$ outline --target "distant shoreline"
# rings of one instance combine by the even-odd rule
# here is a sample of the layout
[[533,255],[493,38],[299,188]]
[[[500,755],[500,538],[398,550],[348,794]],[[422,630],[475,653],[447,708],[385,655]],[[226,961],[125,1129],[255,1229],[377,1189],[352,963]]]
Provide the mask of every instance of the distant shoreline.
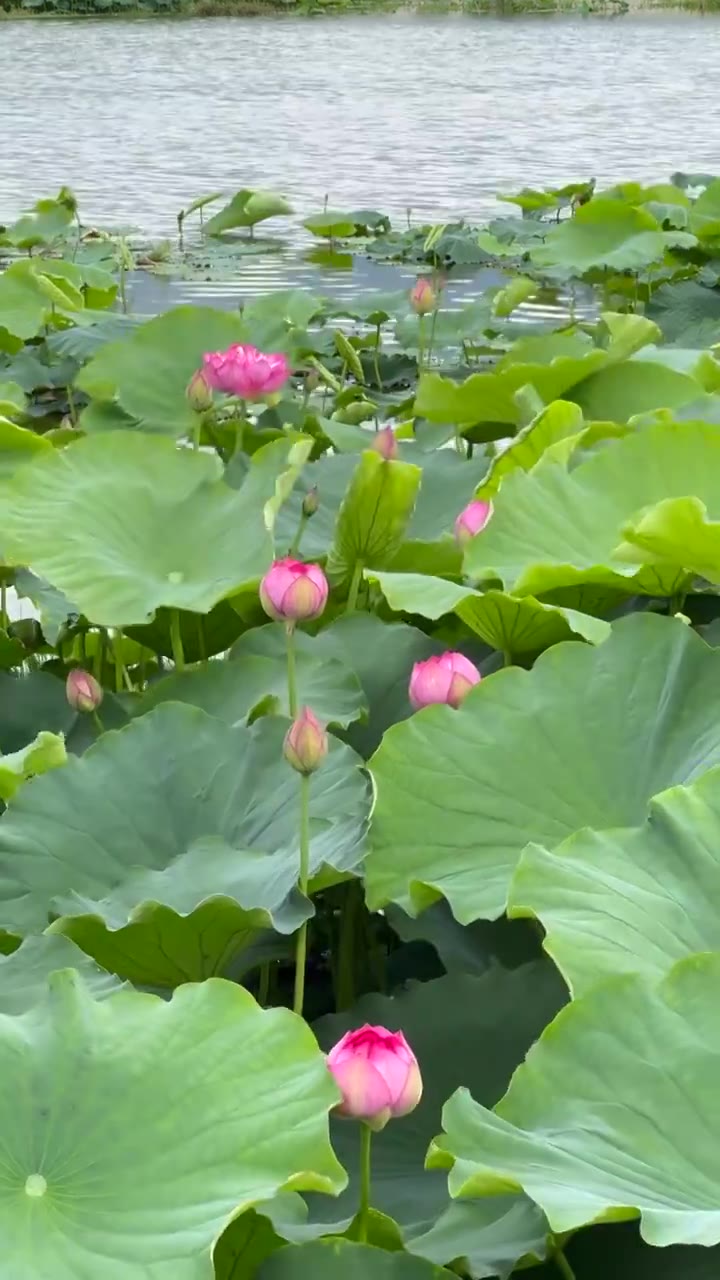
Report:
[[[656,13],[710,15],[720,13],[720,0],[624,0],[418,0],[414,3],[401,0],[291,0],[181,0],[162,5],[150,3],[129,8],[120,3],[115,10],[92,10],[92,0],[82,0],[76,4],[68,3],[66,7],[43,7],[43,2],[23,5],[22,0],[9,8],[0,7],[0,20],[65,20],[69,18],[94,21],[125,19],[138,21],[164,19],[181,20],[218,17],[303,16],[309,17],[385,14],[461,14],[491,17],[505,17],[534,15],[619,17],[629,12],[651,16]],[[49,6],[56,0],[46,0]]]

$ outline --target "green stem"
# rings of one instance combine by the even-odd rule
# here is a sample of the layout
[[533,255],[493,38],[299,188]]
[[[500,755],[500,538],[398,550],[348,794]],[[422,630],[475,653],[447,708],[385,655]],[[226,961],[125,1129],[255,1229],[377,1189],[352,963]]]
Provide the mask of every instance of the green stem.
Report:
[[360,1203],[358,1219],[357,1240],[362,1243],[367,1241],[369,1218],[371,1178],[371,1145],[372,1131],[367,1124],[361,1122],[360,1149]]
[[355,564],[346,606],[346,612],[350,613],[356,611],[360,584],[362,580],[363,570],[363,563],[359,559]]
[[180,613],[178,609],[172,609],[170,613],[170,635],[172,648],[173,658],[176,670],[183,670],[185,666],[185,661],[181,630]]
[[503,664],[505,667],[509,667],[513,665],[513,661],[511,651],[507,648],[503,650]]
[[286,628],[287,668],[288,700],[289,715],[294,721],[298,711],[295,644],[294,635],[294,626],[293,622],[287,622]]
[[9,623],[7,609],[7,583],[3,580],[0,586],[0,611],[2,627],[6,631]]
[[381,342],[381,326],[379,323],[376,327],[376,342],[374,352],[373,361],[376,384],[379,389],[381,388],[382,384],[379,368],[379,353]]
[[78,423],[78,415],[73,393],[72,384],[67,384],[66,391],[68,403],[69,414],[73,427],[77,427]]
[[574,1272],[569,1263],[561,1247],[557,1244],[552,1247],[551,1253],[552,1259],[557,1269],[565,1280],[576,1280]]
[[439,308],[436,306],[433,312],[432,317],[430,335],[427,356],[427,363],[429,367],[431,361],[433,352],[436,327]]
[[674,616],[677,612],[682,612],[684,607],[686,596],[685,592],[680,591],[672,595],[669,600],[668,609],[669,616]]
[[121,693],[125,687],[128,692],[133,692],[133,685],[126,667],[123,662],[122,653],[122,644],[123,638],[122,631],[117,631],[113,638],[113,650],[115,670],[115,678],[116,692]]
[[308,517],[303,512],[301,514],[297,529],[292,543],[288,552],[288,556],[292,558],[296,558],[299,552],[301,541],[306,525],[308,521]]
[[103,723],[97,710],[92,711],[92,717],[95,725],[99,734],[101,734],[105,731]]
[[418,351],[417,362],[418,376],[422,373],[423,369],[424,351],[424,329],[425,317],[421,314],[418,318]]
[[258,1004],[263,1007],[267,1008],[270,984],[270,965],[268,961],[260,967],[259,982],[257,1000]]
[[[298,884],[299,890],[304,897],[308,896],[310,839],[310,775],[300,775],[300,870]],[[307,950],[307,921],[303,921],[297,936],[295,977],[293,1011],[302,1016],[304,1003],[305,973]]]

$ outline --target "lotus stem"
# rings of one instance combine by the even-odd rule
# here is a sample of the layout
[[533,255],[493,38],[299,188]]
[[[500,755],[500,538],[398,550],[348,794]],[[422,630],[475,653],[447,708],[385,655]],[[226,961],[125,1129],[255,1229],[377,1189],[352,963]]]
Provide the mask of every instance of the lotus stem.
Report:
[[[310,840],[310,776],[304,773],[300,778],[300,871],[298,885],[301,894],[307,899],[308,893]],[[306,959],[307,955],[307,920],[305,920],[298,931],[296,949],[296,961],[293,1011],[302,1017],[304,1001]]]
[[358,560],[355,564],[346,606],[346,613],[354,612],[357,608],[358,595],[363,572],[363,562]]
[[339,1012],[351,1006],[355,998],[354,965],[356,950],[356,924],[358,917],[358,909],[361,905],[360,885],[356,882],[351,880],[346,886],[339,921],[339,933],[336,990],[336,1011]]
[[289,717],[295,719],[298,711],[297,694],[296,661],[294,623],[287,621],[286,626],[287,674]]
[[0,610],[2,626],[3,630],[7,630],[9,622],[7,610],[7,584],[4,579],[0,585]]
[[417,365],[418,375],[422,374],[424,359],[424,329],[425,319],[424,315],[418,315],[418,348]]
[[360,1203],[358,1221],[357,1240],[362,1243],[367,1242],[369,1219],[371,1180],[371,1149],[372,1129],[366,1124],[361,1122],[360,1131]]
[[434,348],[434,342],[439,306],[436,306],[432,313],[432,317],[430,333],[427,356],[427,363],[429,368]]
[[170,635],[173,655],[173,659],[176,670],[180,671],[184,669],[185,665],[185,661],[181,630],[180,613],[179,609],[172,609],[170,615]]
[[552,1259],[557,1269],[565,1280],[576,1280],[575,1274],[566,1257],[561,1247],[557,1244],[553,1246],[551,1253]]
[[381,343],[381,324],[379,323],[376,327],[376,341],[373,358],[373,362],[376,384],[379,389],[381,389],[382,383],[379,368],[379,354]]
[[105,730],[103,723],[99,714],[97,710],[94,710],[92,714],[93,721],[99,734],[103,734]]

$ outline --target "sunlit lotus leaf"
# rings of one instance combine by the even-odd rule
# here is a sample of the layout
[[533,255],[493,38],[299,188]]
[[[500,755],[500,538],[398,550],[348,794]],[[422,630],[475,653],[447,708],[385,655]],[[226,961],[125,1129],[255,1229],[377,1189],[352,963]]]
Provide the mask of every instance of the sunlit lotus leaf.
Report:
[[393,900],[415,915],[443,895],[460,922],[500,915],[520,853],[532,841],[552,849],[586,825],[602,830],[644,822],[650,798],[672,785],[692,781],[720,760],[720,664],[720,655],[680,621],[638,613],[616,624],[609,639],[596,647],[572,643],[555,646],[537,660],[531,672],[512,667],[485,678],[457,709],[433,705],[388,730],[370,765],[377,788],[371,851],[366,861],[366,889],[373,909]]
[[[714,583],[720,582],[720,521],[712,519],[705,501],[690,496],[665,499],[647,508],[622,528],[622,540],[614,552],[619,559],[654,566],[667,572],[667,567],[680,562],[689,569]],[[713,511],[720,511],[713,503]]]
[[529,473],[517,470],[506,476],[494,501],[494,515],[484,530],[467,545],[464,569],[473,579],[499,578],[513,595],[540,595],[555,588],[594,583],[652,595],[671,595],[694,565],[686,560],[687,549],[680,541],[673,559],[645,567],[642,549],[632,560],[617,551],[630,524],[645,508],[664,499],[696,494],[712,514],[720,514],[720,426],[715,424],[662,422],[620,439],[571,468],[546,457]]
[[22,1014],[45,999],[48,977],[57,970],[71,968],[78,970],[85,986],[97,1001],[118,990],[122,985],[116,977],[100,968],[68,939],[57,935],[45,934],[28,938],[9,955],[0,956],[0,1014]]
[[140,433],[117,432],[81,440],[67,450],[53,452],[20,469],[0,493],[0,521],[6,561],[26,566],[74,601],[78,609],[95,623],[113,626],[146,623],[161,605],[202,612],[262,575],[272,559],[271,525],[276,486],[285,472],[293,467],[297,443],[282,439],[255,453],[242,488],[232,489],[224,482],[221,464],[215,455],[175,449],[173,441]]
[[720,892],[720,771],[714,768],[690,785],[672,788],[651,802],[647,820],[639,827],[577,833],[553,852],[534,844],[522,854],[510,891],[510,914],[537,916],[546,930],[545,946],[577,994],[581,993],[601,979],[620,972],[639,973],[650,978],[661,978],[674,961],[701,951],[720,951],[720,924],[715,906]]
[[377,583],[393,610],[436,620],[449,613],[455,613],[476,634],[488,644],[508,654],[534,653],[575,635],[597,643],[607,638],[611,629],[607,622],[575,610],[544,604],[530,597],[516,598],[497,591],[480,592],[443,579],[417,574],[384,573],[366,570],[366,576]]
[[292,206],[282,197],[271,192],[259,190],[244,189],[237,192],[228,203],[205,224],[205,234],[218,235],[238,227],[252,227],[269,218],[281,215],[287,215],[293,212]]
[[328,557],[327,568],[331,581],[348,582],[357,568],[381,568],[389,564],[400,546],[414,508],[421,479],[421,470],[412,464],[398,461],[386,461],[376,452],[366,451],[361,456],[339,510],[332,544]]
[[[62,917],[54,927],[68,934],[105,967],[139,982],[167,985],[216,973],[264,927],[291,933],[312,910],[295,889],[299,868],[299,782],[281,754],[287,721],[265,717],[251,728],[233,728],[191,706],[168,702],[119,731],[106,734],[83,756],[70,759],[60,774],[48,774],[21,789],[0,821],[0,861],[5,866],[0,889],[0,925],[19,936],[44,929],[49,916]],[[333,741],[330,756],[312,780],[310,865],[313,882],[330,884],[359,864],[370,807],[370,787],[352,750]]]
[[720,239],[720,179],[715,179],[703,191],[691,207],[689,219],[690,229],[703,241],[714,241]]
[[0,1064],[4,1081],[2,1126],[5,1169],[0,1198],[0,1216],[7,1273],[29,1280],[78,1280],[79,1276],[103,1275],[109,1280],[136,1280],[141,1273],[156,1280],[213,1280],[212,1247],[235,1212],[286,1188],[336,1192],[346,1181],[327,1140],[327,1113],[338,1095],[310,1031],[287,1010],[262,1011],[243,988],[219,980],[181,988],[171,1001],[123,990],[96,1002],[72,969],[51,975],[44,1000],[20,1017],[0,1015]]
[[646,210],[631,206],[620,200],[597,197],[575,211],[574,216],[548,231],[544,244],[531,251],[532,262],[539,267],[563,267],[578,275],[597,267],[609,267],[619,271],[630,270],[638,271],[663,258],[668,248],[677,247],[691,248],[696,242],[695,236],[681,231],[663,231],[660,222]]
[[18,751],[0,756],[0,799],[7,802],[27,780],[64,764],[67,758],[63,736],[51,732],[41,731],[34,740]]
[[720,1216],[716,1191],[720,1174],[716,1068],[720,1045],[720,1014],[717,997],[720,968],[719,954],[702,954],[678,962],[661,984],[636,975],[617,977],[599,985],[564,1009],[530,1052],[494,1113],[473,1101],[467,1090],[457,1092],[443,1110],[444,1133],[430,1152],[430,1167],[451,1167],[449,1185],[452,1196],[494,1195],[521,1188],[543,1209],[554,1232],[567,1232],[589,1223],[641,1215],[641,1234],[650,1245],[691,1244],[708,1246],[720,1243]]
[[[201,366],[203,354],[208,351],[223,349],[246,338],[246,330],[240,315],[204,307],[181,306],[154,318],[133,330],[130,336],[104,345],[80,372],[75,384],[94,401],[115,402],[142,430],[168,435],[174,438],[188,434],[195,426],[197,417],[187,401],[186,389],[192,374]],[[0,324],[2,316],[0,297]]]
[[44,198],[37,201],[33,208],[24,214],[4,232],[6,241],[18,249],[28,250],[40,245],[50,244],[60,236],[66,233],[77,213],[77,202],[71,190],[63,186],[55,198]]

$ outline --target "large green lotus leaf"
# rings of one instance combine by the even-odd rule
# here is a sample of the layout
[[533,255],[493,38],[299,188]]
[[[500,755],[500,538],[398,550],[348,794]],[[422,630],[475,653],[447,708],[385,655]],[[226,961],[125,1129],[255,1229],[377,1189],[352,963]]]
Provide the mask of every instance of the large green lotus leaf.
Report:
[[[291,933],[312,910],[295,889],[299,870],[299,783],[281,754],[287,721],[265,717],[251,728],[233,728],[191,706],[168,702],[119,731],[107,733],[82,757],[70,759],[61,773],[50,773],[24,786],[0,820],[1,920],[8,931],[20,935],[44,929],[49,915],[61,917],[53,927],[69,935],[105,967],[137,981],[167,985],[216,973],[264,927]],[[370,807],[370,788],[351,749],[332,741],[329,757],[312,779],[310,869],[314,882],[331,883],[356,867],[361,857]]]
[[557,399],[536,415],[526,427],[522,428],[508,446],[494,457],[479,492],[483,498],[491,498],[497,491],[504,476],[518,467],[527,472],[533,468],[547,449],[561,441],[571,441],[582,432],[585,424],[582,412],[575,403]]
[[69,226],[77,215],[77,202],[71,190],[62,186],[56,198],[45,198],[38,200],[31,210],[26,212],[5,231],[5,240],[18,249],[29,250],[36,246],[49,244],[68,231]]
[[271,510],[276,485],[283,473],[294,468],[296,451],[305,449],[305,442],[276,441],[255,453],[242,488],[233,490],[225,483],[217,456],[176,449],[171,440],[123,431],[80,440],[73,448],[44,456],[20,470],[0,493],[0,521],[6,562],[28,566],[69,597],[92,622],[110,626],[146,623],[160,606],[203,611],[262,575],[272,559]]
[[292,214],[293,210],[289,203],[282,197],[271,192],[259,190],[244,189],[235,193],[229,202],[205,224],[205,233],[211,235],[219,235],[226,231],[239,227],[253,227],[262,221],[275,216]]
[[38,455],[52,451],[53,447],[51,440],[23,427],[0,415],[0,480],[8,479],[18,467]]
[[423,455],[416,446],[400,452],[406,461],[411,461],[422,467],[422,477],[415,507],[407,531],[408,540],[430,542],[452,534],[454,520],[472,498],[487,472],[487,460],[480,454],[470,460],[460,458],[454,450],[442,449]]
[[714,768],[687,787],[674,787],[650,802],[649,816],[643,826],[609,831],[581,831],[552,852],[531,844],[522,856],[510,889],[509,910],[513,916],[533,915],[540,919],[546,931],[545,948],[553,957],[575,993],[581,993],[601,979],[620,972],[639,973],[650,978],[661,978],[674,961],[698,952],[720,950],[720,922],[715,907],[720,889],[720,770]]
[[708,506],[696,496],[669,498],[647,508],[625,524],[622,530],[623,541],[616,547],[616,557],[667,569],[668,565],[682,563],[689,569],[714,583],[720,582],[720,522],[708,517]]
[[[167,676],[150,687],[137,708],[140,714],[160,702],[171,701],[187,702],[230,724],[244,723],[254,710],[262,705],[262,711],[289,715],[285,629],[271,624],[246,632],[233,646],[228,659],[199,665]],[[296,630],[295,637],[298,706],[309,706],[323,722],[345,727],[364,713],[366,703],[357,675],[344,663],[328,656],[326,649],[305,633]]]
[[717,999],[720,953],[693,956],[677,963],[660,985],[638,975],[624,975],[602,983],[564,1009],[533,1048],[493,1113],[460,1090],[444,1107],[444,1134],[430,1151],[430,1167],[451,1167],[449,1184],[452,1196],[492,1195],[522,1188],[544,1211],[554,1232],[566,1232],[592,1222],[641,1215],[641,1232],[647,1243],[713,1245],[720,1243],[720,1211],[716,1192],[720,1173],[717,1096],[717,1062],[720,1051],[720,1012]]
[[704,392],[717,389],[720,368],[709,354],[695,351],[681,352],[677,349],[660,350],[647,348],[625,362],[604,368],[594,374],[573,394],[588,419],[609,420],[624,423],[636,415],[658,409],[679,409],[696,401]]
[[369,720],[352,723],[342,736],[365,758],[369,757],[379,744],[387,727],[413,714],[407,691],[413,664],[443,651],[444,646],[414,627],[400,623],[385,623],[373,614],[359,612],[339,618],[332,626],[315,637],[314,644],[317,649],[354,670],[360,681],[369,709]]
[[306,1280],[309,1275],[315,1280],[336,1280],[340,1274],[348,1280],[451,1280],[451,1273],[421,1258],[411,1256],[400,1251],[388,1252],[383,1249],[342,1239],[334,1239],[289,1246],[275,1252],[257,1270],[257,1280]]
[[97,1000],[119,989],[121,985],[116,977],[100,968],[67,938],[45,934],[27,939],[12,954],[0,956],[0,1015],[15,1015],[23,1013],[45,998],[49,975],[57,970],[71,968],[78,970],[85,986]]
[[596,644],[606,639],[611,629],[608,623],[577,611],[541,603],[531,597],[517,599],[496,591],[479,592],[443,579],[417,574],[381,573],[366,570],[366,576],[377,582],[392,609],[436,620],[449,613],[456,613],[469,628],[489,645],[510,655],[536,652],[577,635]]
[[42,730],[32,741],[18,751],[0,756],[0,798],[6,803],[27,780],[64,764],[67,758],[63,736]]
[[492,521],[467,545],[464,568],[473,579],[500,578],[506,589],[516,595],[541,595],[556,588],[593,583],[624,589],[629,594],[671,595],[682,581],[685,565],[681,546],[674,564],[642,567],[643,554],[639,550],[635,564],[615,553],[631,520],[647,506],[666,498],[698,495],[711,512],[720,511],[720,426],[694,422],[677,423],[663,421],[621,438],[571,468],[551,459],[543,458],[531,472],[515,471],[506,476],[495,500]]
[[0,701],[2,708],[0,719],[0,752],[9,754],[20,752],[42,732],[47,731],[68,737],[79,716],[68,704],[63,681],[45,671],[33,671],[27,674],[12,674],[2,671],[0,675]]
[[105,345],[78,374],[75,384],[95,401],[114,401],[144,430],[176,437],[188,434],[196,423],[196,417],[187,400],[186,387],[193,373],[201,366],[203,353],[224,348],[245,338],[245,328],[240,315],[204,307],[181,306],[148,321],[126,338]]
[[646,210],[630,206],[623,201],[604,198],[595,198],[577,210],[573,216],[548,232],[544,244],[531,250],[531,259],[537,267],[561,267],[578,274],[600,267],[609,267],[619,271],[631,270],[638,271],[663,258],[667,249],[673,247],[691,247],[697,242],[694,235],[678,231],[662,231],[660,222]]
[[[366,995],[349,1011],[320,1019],[314,1026],[321,1047],[327,1050],[349,1029],[368,1022],[402,1030],[417,1057],[423,1078],[423,1098],[413,1114],[392,1122],[373,1139],[373,1206],[398,1222],[407,1240],[427,1232],[449,1208],[445,1179],[424,1169],[425,1152],[439,1127],[442,1106],[450,1093],[464,1083],[490,1107],[502,1096],[518,1063],[567,998],[566,988],[549,960],[543,959],[510,972],[497,966],[480,977],[459,974],[413,985],[395,996]],[[313,1201],[310,1217],[326,1224],[331,1217],[342,1230],[352,1218],[358,1206],[359,1128],[354,1124],[333,1118],[331,1140],[342,1163],[351,1173],[350,1188],[335,1203]],[[475,1249],[493,1248],[494,1223],[508,1213],[509,1204],[506,1198],[493,1217],[479,1208],[475,1233]],[[463,1252],[447,1235],[444,1263],[451,1262]],[[520,1245],[514,1259],[521,1257],[526,1246]]]
[[295,1193],[281,1193],[271,1201],[262,1202],[233,1219],[217,1243],[213,1255],[215,1280],[255,1280],[260,1263],[278,1249],[287,1245],[287,1235],[298,1229],[302,1230],[307,1218],[307,1209],[302,1197]]
[[692,231],[702,240],[715,240],[720,238],[720,179],[716,179],[708,185],[693,204],[690,211],[689,224]]
[[720,676],[720,652],[711,649],[682,622],[652,614],[635,614],[614,625],[610,638],[596,647],[571,643],[555,646],[542,655],[529,673],[513,666],[483,679],[456,711],[446,706],[431,706],[388,731],[370,764],[377,788],[370,853],[366,861],[366,889],[372,910],[393,900],[415,915],[443,895],[461,923],[502,913],[511,877],[524,846],[534,841],[551,848],[586,825],[601,829],[643,822],[650,798],[672,785],[691,781],[720,761],[720,694],[713,695]]
[[328,555],[327,570],[331,580],[341,583],[349,581],[356,567],[383,568],[390,562],[403,541],[416,500],[422,474],[420,469],[412,464],[396,461],[387,461],[374,451],[366,451],[361,456],[339,510],[332,545]]
[[499,1277],[504,1280],[522,1263],[530,1264],[546,1257],[547,1223],[540,1209],[525,1196],[509,1195],[490,1198],[452,1202],[428,1231],[407,1241],[409,1251],[442,1265],[446,1263],[456,1270],[481,1280],[487,1277]]
[[404,942],[425,941],[433,946],[446,972],[481,975],[498,963],[508,970],[542,957],[542,944],[540,932],[528,920],[501,918],[493,921],[478,920],[468,925],[462,925],[454,918],[447,902],[443,899],[426,909],[417,917],[411,916],[392,903],[385,910],[385,915],[391,927]]
[[482,438],[490,439],[507,435],[507,424],[519,425],[522,413],[515,397],[520,388],[531,385],[546,404],[560,398],[596,370],[604,366],[606,359],[603,349],[579,345],[578,354],[557,356],[550,363],[500,363],[492,372],[473,374],[461,384],[435,373],[423,373],[419,383],[414,409],[416,414],[434,422],[449,422],[468,427],[481,422],[496,427]]
[[327,1113],[338,1095],[310,1031],[301,1021],[281,1008],[264,1012],[242,988],[219,980],[182,987],[169,1002],[150,995],[122,991],[96,1003],[72,969],[52,975],[45,1000],[21,1017],[0,1016],[0,1065],[4,1082],[2,1178],[0,1184],[0,1223],[7,1274],[26,1280],[83,1280],[102,1275],[111,1280],[213,1280],[212,1247],[235,1212],[286,1189],[336,1192],[346,1180],[327,1141]]
[[52,308],[53,300],[43,286],[43,279],[36,273],[32,260],[28,259],[13,263],[0,274],[0,349],[12,353],[19,351],[25,341],[36,336],[49,318]]
[[27,404],[27,396],[18,383],[11,381],[0,381],[0,415],[6,415],[11,418],[24,417]]

